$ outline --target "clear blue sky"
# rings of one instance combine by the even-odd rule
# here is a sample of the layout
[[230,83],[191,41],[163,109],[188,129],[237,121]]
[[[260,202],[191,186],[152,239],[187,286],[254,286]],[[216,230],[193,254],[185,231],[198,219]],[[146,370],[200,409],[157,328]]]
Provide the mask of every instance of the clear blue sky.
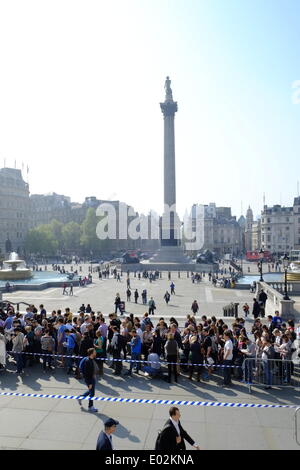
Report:
[[292,103],[292,83],[300,78],[300,2],[296,0],[118,0],[100,1],[56,0],[48,1],[29,0],[0,3],[0,58],[2,69],[0,80],[0,159],[8,166],[28,164],[31,193],[55,192],[65,194],[80,202],[87,195],[122,200],[145,212],[152,208],[161,213],[163,202],[163,120],[159,106],[164,97],[165,76],[170,74],[174,98],[179,102],[176,123],[177,201],[180,214],[194,203],[210,203],[232,206],[234,215],[240,216],[242,201],[244,213],[250,203],[255,215],[261,211],[265,191],[267,204],[281,203],[289,206],[298,192],[300,145],[299,138],[300,106]]

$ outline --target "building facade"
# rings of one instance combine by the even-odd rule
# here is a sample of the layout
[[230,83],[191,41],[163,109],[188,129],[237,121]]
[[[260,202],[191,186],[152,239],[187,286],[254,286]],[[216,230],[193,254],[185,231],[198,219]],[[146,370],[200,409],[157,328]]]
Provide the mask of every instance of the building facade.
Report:
[[294,249],[295,245],[295,222],[294,207],[283,207],[280,205],[274,205],[272,208],[265,205],[261,215],[261,245],[263,250],[267,250],[279,257],[285,253],[289,253],[291,249]]
[[[219,256],[229,253],[235,256],[239,256],[243,248],[243,229],[237,221],[235,216],[232,216],[230,207],[217,207],[215,203],[210,203],[209,205],[199,206],[194,204],[191,211],[193,232],[194,230],[195,232],[197,224],[202,224],[203,228],[203,250],[208,249],[214,252]],[[197,215],[197,207],[203,208],[202,212],[203,216],[201,220],[196,220]]]
[[253,222],[252,226],[252,230],[251,235],[252,235],[252,239],[251,243],[252,249],[251,251],[259,251],[261,247],[261,221],[259,218],[257,221]]
[[30,226],[30,208],[29,189],[28,185],[23,179],[21,170],[10,168],[2,168],[0,171],[0,248],[0,254],[3,258],[9,251],[16,251],[19,253],[23,253],[26,235]]
[[245,251],[251,251],[254,249],[252,243],[252,230],[254,221],[253,216],[253,212],[251,208],[249,207],[246,214],[245,236]]

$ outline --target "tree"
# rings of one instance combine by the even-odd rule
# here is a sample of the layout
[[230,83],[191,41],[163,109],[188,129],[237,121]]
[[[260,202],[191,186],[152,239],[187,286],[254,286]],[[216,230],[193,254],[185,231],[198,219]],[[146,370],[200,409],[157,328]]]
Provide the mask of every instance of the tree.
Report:
[[29,231],[26,238],[25,245],[26,250],[31,253],[38,253],[48,255],[53,255],[56,253],[58,246],[58,242],[54,238],[53,234],[49,225],[41,225]]
[[72,252],[78,252],[78,251],[80,247],[80,243],[81,227],[78,223],[72,222],[70,222],[63,226],[62,231],[62,238],[64,247],[67,251]]
[[64,225],[63,223],[58,221],[55,219],[54,219],[50,222],[49,226],[49,230],[54,240],[56,240],[56,241],[58,245],[58,249],[63,250],[63,236],[62,232]]
[[86,252],[91,252],[96,253],[101,250],[101,240],[99,240],[96,234],[96,229],[98,221],[95,210],[93,208],[89,208],[86,214],[86,216],[81,226],[81,234],[80,241],[82,246]]

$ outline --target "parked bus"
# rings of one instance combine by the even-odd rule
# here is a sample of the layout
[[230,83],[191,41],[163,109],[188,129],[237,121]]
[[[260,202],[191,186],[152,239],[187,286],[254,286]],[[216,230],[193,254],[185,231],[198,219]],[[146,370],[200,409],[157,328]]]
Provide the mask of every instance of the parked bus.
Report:
[[[247,251],[246,254],[246,260],[248,261],[259,262],[261,259],[261,255],[259,251]],[[267,262],[271,262],[273,260],[272,255],[270,251],[263,251],[264,256],[263,257],[263,261]]]

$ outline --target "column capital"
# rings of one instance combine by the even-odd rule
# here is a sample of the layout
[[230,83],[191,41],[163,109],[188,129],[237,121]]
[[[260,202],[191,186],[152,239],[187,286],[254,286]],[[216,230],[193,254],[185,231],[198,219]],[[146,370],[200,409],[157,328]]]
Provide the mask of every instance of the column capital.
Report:
[[173,102],[167,101],[168,102],[160,103],[161,110],[165,117],[168,116],[174,116],[178,109],[177,102]]

